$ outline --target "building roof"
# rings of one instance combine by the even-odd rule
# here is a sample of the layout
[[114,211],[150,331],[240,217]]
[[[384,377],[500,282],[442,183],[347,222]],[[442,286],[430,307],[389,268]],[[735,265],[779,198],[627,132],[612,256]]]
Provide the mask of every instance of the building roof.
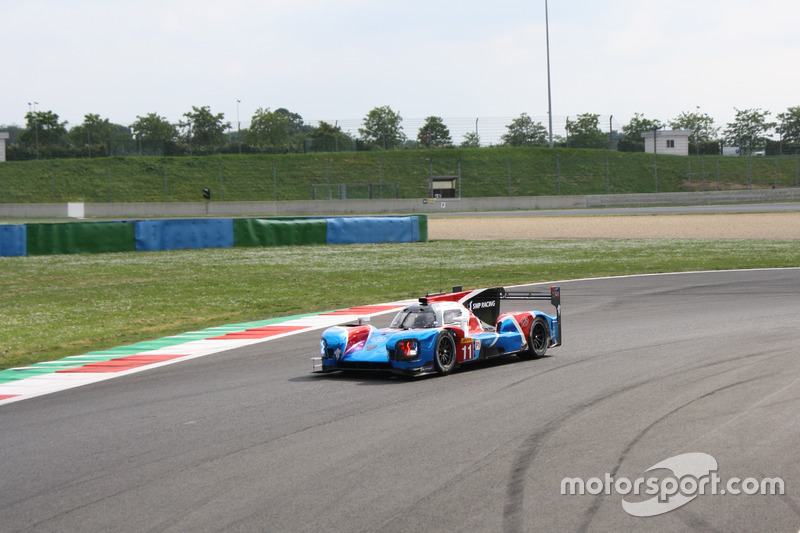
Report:
[[[656,130],[656,137],[670,136],[673,137],[685,136],[687,137],[692,134],[692,130]],[[641,132],[641,137],[648,137],[652,138],[653,134],[653,131]]]

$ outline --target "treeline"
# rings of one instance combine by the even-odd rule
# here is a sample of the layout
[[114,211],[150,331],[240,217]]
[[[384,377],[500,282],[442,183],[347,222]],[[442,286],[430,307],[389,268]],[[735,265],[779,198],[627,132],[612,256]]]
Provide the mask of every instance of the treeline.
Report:
[[[462,139],[453,139],[443,118],[430,115],[410,138],[403,129],[403,118],[388,106],[374,108],[364,116],[357,136],[334,124],[322,121],[314,125],[306,123],[302,116],[287,109],[258,108],[245,128],[226,120],[223,113],[213,113],[209,106],[193,107],[175,124],[154,112],[139,117],[129,126],[112,123],[96,114],[86,114],[82,124],[70,127],[54,111],[28,110],[25,126],[0,126],[0,131],[10,132],[6,155],[8,160],[102,157],[122,155],[198,155],[248,153],[294,153],[384,150],[427,148],[480,147],[482,143],[477,131],[465,134]],[[554,135],[540,122],[523,113],[509,123],[500,139],[504,146],[549,146],[637,151],[644,151],[643,133],[666,128],[690,130],[690,155],[720,154],[723,146],[737,147],[741,154],[764,153],[768,155],[797,153],[800,148],[800,105],[777,114],[775,122],[768,119],[772,113],[759,109],[736,110],[735,119],[724,128],[716,127],[712,117],[699,111],[684,112],[668,122],[648,118],[638,113],[620,131],[610,128],[604,131],[600,124],[600,115],[587,113],[568,119],[561,135]]]

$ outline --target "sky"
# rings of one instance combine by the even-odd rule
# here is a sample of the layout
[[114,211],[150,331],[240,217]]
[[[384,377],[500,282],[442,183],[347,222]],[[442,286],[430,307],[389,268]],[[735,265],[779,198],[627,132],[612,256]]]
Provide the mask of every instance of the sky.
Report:
[[[354,132],[371,108],[387,105],[404,118],[405,133],[414,139],[426,116],[442,116],[457,143],[465,132],[477,130],[483,142],[496,140],[510,121],[524,112],[547,126],[548,101],[545,0],[402,0],[156,0],[0,0],[0,125],[24,125],[28,110],[53,111],[71,127],[81,123],[89,112],[124,126],[151,112],[177,123],[190,108],[206,106],[245,129],[257,108],[284,108],[301,115],[308,124],[324,120]],[[586,113],[601,114],[602,127],[622,128],[636,113],[667,123],[683,112],[706,112],[722,130],[735,116],[735,108],[768,110],[774,116],[800,104],[800,3],[795,0],[548,0],[552,107],[555,134],[562,132],[566,118]]]

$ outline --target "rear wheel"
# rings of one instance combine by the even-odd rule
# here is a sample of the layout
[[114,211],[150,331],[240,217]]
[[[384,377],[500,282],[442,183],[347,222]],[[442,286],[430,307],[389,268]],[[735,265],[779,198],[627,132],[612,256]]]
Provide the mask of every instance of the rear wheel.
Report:
[[529,351],[519,353],[519,357],[523,359],[532,359],[542,357],[545,355],[550,343],[550,334],[547,322],[543,317],[539,316],[534,319],[529,332]]
[[436,339],[434,354],[434,360],[437,373],[444,375],[451,373],[455,367],[456,363],[456,355],[455,342],[452,334],[447,331],[442,331]]

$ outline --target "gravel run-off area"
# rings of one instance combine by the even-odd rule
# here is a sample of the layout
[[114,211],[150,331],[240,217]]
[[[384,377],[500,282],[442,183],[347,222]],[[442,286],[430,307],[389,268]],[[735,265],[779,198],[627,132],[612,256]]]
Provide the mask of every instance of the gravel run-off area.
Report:
[[471,216],[457,217],[428,217],[428,239],[460,239],[473,240],[496,239],[614,239],[637,238],[746,239],[774,239],[779,240],[800,239],[800,212],[782,213],[758,213],[679,215],[566,216],[562,217],[536,216],[519,217],[511,216],[504,218]]

